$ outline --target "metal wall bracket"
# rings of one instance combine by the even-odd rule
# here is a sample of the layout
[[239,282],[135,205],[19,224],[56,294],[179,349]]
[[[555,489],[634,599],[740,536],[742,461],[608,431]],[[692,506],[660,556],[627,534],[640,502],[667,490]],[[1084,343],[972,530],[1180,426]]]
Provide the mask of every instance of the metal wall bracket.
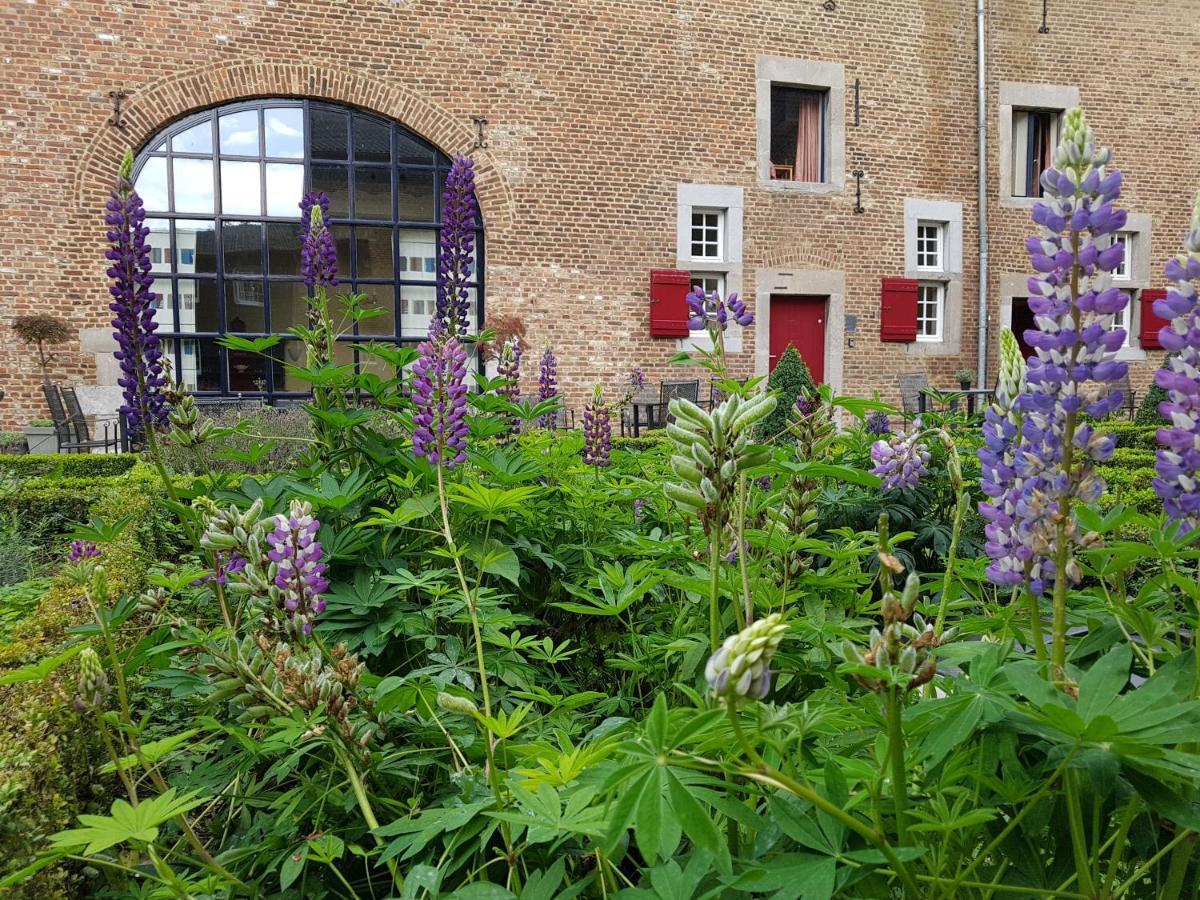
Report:
[[112,104],[112,113],[107,122],[110,126],[123,130],[127,127],[127,123],[124,121],[122,105],[128,94],[121,88],[107,92]]
[[1047,21],[1048,9],[1047,11],[1048,0],[1043,0],[1042,7],[1043,5],[1042,16],[1042,23],[1038,31],[1040,34],[1047,34],[1050,30]]
[[862,195],[861,184],[862,179],[865,173],[862,169],[854,169],[851,173],[856,181],[856,196],[855,205],[853,211],[856,214],[861,214],[865,212],[865,208],[862,206],[861,199]]
[[471,117],[476,127],[477,134],[473,149],[488,149],[488,144],[485,131],[488,121],[486,117]]

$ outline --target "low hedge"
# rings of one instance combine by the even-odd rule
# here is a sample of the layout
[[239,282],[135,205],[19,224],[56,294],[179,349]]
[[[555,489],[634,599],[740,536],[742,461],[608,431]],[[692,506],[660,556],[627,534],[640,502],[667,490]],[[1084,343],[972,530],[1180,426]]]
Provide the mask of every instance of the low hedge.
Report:
[[1154,450],[1158,447],[1156,435],[1158,426],[1139,425],[1131,422],[1106,422],[1098,425],[1098,430],[1112,436],[1116,441],[1118,447],[1125,448],[1134,448]]
[[22,479],[35,477],[50,476],[61,478],[89,478],[119,476],[128,472],[137,464],[139,457],[135,454],[26,454],[22,455],[0,454],[0,475],[7,475]]
[[[0,812],[0,876],[31,863],[50,835],[72,824],[88,800],[93,799],[90,759],[95,757],[95,732],[71,707],[75,675],[74,666],[65,666],[43,681],[29,681],[0,687]],[[111,585],[121,595],[141,590],[146,570],[155,557],[155,549],[142,541],[147,536],[156,541],[154,490],[138,472],[119,478],[96,479],[95,500],[86,511],[110,521],[132,514],[133,520],[116,540],[104,546],[101,558]],[[0,644],[0,670],[20,667],[61,652],[71,628],[90,618],[77,585],[63,574],[56,577],[32,613],[10,628],[9,643]],[[72,871],[64,866],[52,866],[4,896],[24,900],[56,900],[72,896]],[[70,499],[79,479],[69,479],[57,490],[60,500]],[[48,502],[54,489],[40,484],[34,494]]]

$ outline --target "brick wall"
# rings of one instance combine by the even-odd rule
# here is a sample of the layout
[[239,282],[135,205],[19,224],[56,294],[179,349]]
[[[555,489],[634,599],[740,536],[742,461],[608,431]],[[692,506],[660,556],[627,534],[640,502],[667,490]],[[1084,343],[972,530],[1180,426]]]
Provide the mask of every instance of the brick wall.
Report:
[[[653,380],[679,373],[666,365],[676,341],[648,337],[648,271],[676,265],[676,185],[681,182],[742,186],[745,193],[742,295],[755,297],[757,271],[792,267],[845,272],[845,312],[858,318],[858,330],[844,354],[844,391],[897,401],[896,374],[926,370],[936,385],[950,386],[952,371],[975,367],[977,281],[975,4],[969,0],[802,0],[679,0],[675,2],[494,0],[447,5],[424,0],[213,0],[202,4],[184,0],[31,0],[0,5],[0,26],[9,37],[0,53],[8,87],[0,112],[0,204],[9,219],[0,236],[0,417],[9,427],[43,414],[33,356],[10,335],[12,317],[31,310],[55,310],[83,332],[107,322],[101,207],[121,153],[192,109],[253,96],[312,96],[360,106],[400,121],[450,153],[471,151],[475,115],[488,117],[488,149],[474,151],[488,239],[488,311],[521,315],[531,345],[554,344],[571,401],[578,404],[595,380],[615,388],[635,364]],[[1076,83],[1099,136],[1127,175],[1129,208],[1153,215],[1154,280],[1183,235],[1191,190],[1200,182],[1200,153],[1187,135],[1199,88],[1179,62],[1195,49],[1185,24],[1200,16],[1200,0],[1134,6],[1109,0],[1088,4],[1086,23],[1072,25],[1065,2],[1051,2],[1050,34],[1039,35],[1040,0],[989,0],[989,213],[991,224],[990,325],[998,324],[998,278],[1022,270],[1027,213],[997,203],[997,95],[999,81]],[[755,66],[762,54],[841,62],[846,75],[846,169],[863,169],[863,213],[855,214],[854,179],[832,196],[763,191],[756,174]],[[960,201],[965,218],[961,355],[917,357],[904,345],[879,343],[879,278],[904,273],[903,209],[905,198]],[[53,377],[78,384],[96,381],[95,355],[77,341],[56,352]],[[109,126],[109,90],[127,90],[124,131]],[[757,336],[752,329],[734,363],[740,375],[753,371]],[[1099,62],[1094,45],[1107,33],[1120,38]],[[1147,383],[1158,353],[1134,368],[1139,384]],[[861,81],[861,125],[853,125],[854,79]]]

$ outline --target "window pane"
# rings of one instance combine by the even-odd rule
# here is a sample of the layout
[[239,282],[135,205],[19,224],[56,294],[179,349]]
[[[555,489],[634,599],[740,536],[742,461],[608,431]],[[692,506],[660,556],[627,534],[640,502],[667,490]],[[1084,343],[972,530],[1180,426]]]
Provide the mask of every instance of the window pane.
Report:
[[204,121],[173,137],[171,141],[172,151],[178,153],[197,153],[212,154],[212,125],[211,120],[206,118]]
[[178,272],[185,273],[216,274],[216,256],[215,225],[212,221],[182,220],[176,219],[175,224],[175,233],[178,257]]
[[258,110],[251,109],[219,116],[219,138],[221,155],[229,155],[259,156],[260,151]]
[[392,262],[392,232],[391,228],[366,227],[358,227],[356,231],[357,269],[356,275],[360,278],[394,278],[394,273]]
[[412,136],[399,132],[396,136],[397,164],[431,165],[434,161],[432,148]]
[[437,242],[436,231],[401,230],[400,234],[398,275],[400,279],[431,281],[436,280],[437,253]]
[[822,157],[825,92],[783,85],[771,85],[771,117],[770,160],[772,167],[771,178],[820,183],[824,178]]
[[338,265],[339,281],[345,282],[349,280],[351,267],[351,227],[347,225],[335,225],[330,229],[334,240],[336,256]]
[[435,286],[401,285],[401,321],[402,335],[412,337],[424,337],[428,332],[431,317],[435,309],[436,299],[436,290]]
[[147,238],[148,245],[152,248],[151,257],[151,273],[158,276],[171,273],[172,253],[169,220],[146,218],[143,224],[150,232]]
[[136,190],[143,201],[145,209],[149,211],[165,211],[169,210],[167,184],[167,163],[165,158],[150,158],[145,164],[138,175],[135,185]]
[[153,311],[153,319],[157,324],[159,331],[175,331],[173,308],[173,289],[170,280],[164,279],[155,282],[152,288],[156,297],[151,304]]
[[265,167],[266,173],[267,203],[267,215],[274,216],[294,217],[299,215],[299,203],[303,195],[303,181],[304,171],[302,165],[267,163]]
[[259,354],[243,351],[227,350],[229,372],[228,373],[228,387],[230,392],[261,392],[267,389],[266,373],[267,359]]
[[220,332],[220,324],[216,280],[198,280],[183,280],[179,281],[180,307],[180,331]]
[[354,156],[357,161],[374,162],[390,162],[390,127],[387,123],[362,115],[354,115]]
[[222,160],[220,169],[221,177],[222,213],[226,215],[262,215],[260,175],[260,164],[256,162],[235,162]]
[[189,159],[177,158],[172,161],[173,171],[172,183],[174,194],[174,209],[179,212],[188,213],[205,213],[210,214],[215,211],[214,202],[213,171],[212,161],[207,159]]
[[435,180],[432,172],[409,171],[399,170],[397,174],[398,218],[402,221],[410,221],[431,222],[436,221],[435,206],[436,201]]
[[357,167],[355,173],[355,218],[391,220],[391,169]]
[[[178,322],[177,331],[190,332],[198,330],[197,325],[197,311],[199,287],[197,281],[192,279],[178,279],[175,284],[175,303],[177,308]],[[204,282],[205,285],[213,285],[213,282]],[[212,306],[215,310],[215,298]],[[215,295],[215,290],[210,292]]]
[[282,282],[274,281],[269,284],[271,305],[272,331],[276,333],[283,333],[294,326],[307,324],[307,295],[305,285],[300,282]]
[[303,109],[296,107],[267,109],[264,112],[265,128],[265,154],[271,157],[302,158],[304,146],[303,119]]
[[267,230],[269,275],[300,275],[299,235],[300,225],[291,223],[267,223]]
[[262,224],[255,222],[224,222],[222,226],[222,236],[225,272],[229,274],[261,274],[263,270],[262,251]]
[[178,373],[179,378],[190,391],[219,391],[221,387],[219,373],[219,350],[213,338],[189,339],[180,339],[180,363]]
[[346,160],[347,156],[348,135],[347,130],[348,117],[344,112],[320,107],[313,107],[310,114],[311,122],[310,151],[313,159]]
[[295,374],[293,367],[303,367],[305,363],[305,349],[299,340],[284,340],[274,351],[277,362],[273,363],[274,375],[274,388],[275,392],[296,393],[307,393],[311,391],[311,383]]
[[349,216],[348,168],[342,165],[315,164],[311,166],[312,191],[322,191],[328,195],[330,202],[330,216],[345,218]]
[[393,284],[381,285],[373,284],[371,285],[360,285],[359,291],[368,297],[363,304],[363,308],[383,310],[383,314],[361,320],[358,324],[360,334],[382,335],[389,336],[395,334],[395,289]]
[[263,333],[265,329],[264,285],[260,279],[246,280],[225,279],[225,292],[226,330],[235,333]]

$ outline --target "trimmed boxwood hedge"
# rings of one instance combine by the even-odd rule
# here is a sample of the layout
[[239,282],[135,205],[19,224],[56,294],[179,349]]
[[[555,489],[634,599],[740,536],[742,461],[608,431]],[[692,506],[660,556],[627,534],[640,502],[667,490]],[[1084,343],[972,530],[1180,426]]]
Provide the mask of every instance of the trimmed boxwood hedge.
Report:
[[26,454],[22,455],[0,454],[0,474],[21,478],[47,476],[88,478],[118,476],[127,473],[137,464],[139,457],[135,454]]

